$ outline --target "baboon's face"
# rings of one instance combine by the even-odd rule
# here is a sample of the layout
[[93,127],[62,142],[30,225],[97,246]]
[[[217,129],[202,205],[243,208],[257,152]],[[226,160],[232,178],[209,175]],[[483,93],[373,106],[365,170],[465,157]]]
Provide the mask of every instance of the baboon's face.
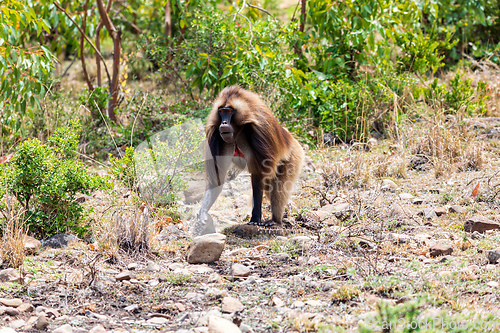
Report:
[[233,143],[235,138],[235,129],[232,122],[234,118],[234,114],[237,113],[235,109],[229,106],[225,106],[223,107],[219,107],[218,111],[221,118],[221,123],[219,127],[219,131],[222,138],[225,142],[229,143]]

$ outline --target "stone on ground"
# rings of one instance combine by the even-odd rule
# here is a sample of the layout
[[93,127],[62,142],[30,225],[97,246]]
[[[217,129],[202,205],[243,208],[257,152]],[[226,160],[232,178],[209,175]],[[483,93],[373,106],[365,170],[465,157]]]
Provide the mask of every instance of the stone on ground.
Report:
[[488,219],[483,216],[476,216],[467,220],[464,224],[464,231],[472,233],[472,232],[477,231],[481,233],[486,232],[484,231],[491,230],[500,229],[500,224],[498,224],[498,223]]
[[223,298],[221,307],[223,313],[228,313],[239,312],[243,310],[244,308],[243,304],[237,299],[233,297],[229,296]]
[[222,234],[218,233],[214,233],[196,237],[195,237],[188,247],[187,260],[190,264],[203,263],[209,263],[213,262],[218,261],[220,257],[225,246],[226,236]]
[[235,324],[228,320],[224,318],[216,316],[209,316],[208,321],[208,332],[211,333],[241,333],[241,330]]
[[430,247],[430,249],[429,253],[431,257],[434,257],[448,255],[452,253],[453,251],[453,249],[451,245],[450,245],[439,243],[436,244]]

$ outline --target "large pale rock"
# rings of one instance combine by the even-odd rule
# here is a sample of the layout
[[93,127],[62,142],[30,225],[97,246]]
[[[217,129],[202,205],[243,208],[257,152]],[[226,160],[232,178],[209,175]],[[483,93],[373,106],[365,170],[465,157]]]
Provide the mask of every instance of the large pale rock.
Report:
[[239,312],[243,310],[244,308],[243,304],[237,299],[233,297],[229,296],[223,298],[221,306],[222,310],[222,312],[227,313]]
[[241,333],[241,330],[235,324],[228,320],[224,318],[216,316],[209,316],[208,321],[208,332],[211,333]]
[[226,236],[222,234],[218,233],[213,233],[206,235],[195,237],[188,247],[187,260],[190,264],[203,263],[210,263],[219,260],[221,254],[225,246]]
[[482,233],[488,230],[500,229],[500,225],[496,222],[490,220],[482,216],[476,216],[467,220],[464,224],[464,231],[473,233],[471,232],[477,231],[481,233]]
[[247,266],[237,263],[236,263],[232,265],[231,272],[234,277],[246,277],[250,275],[251,271]]
[[1,270],[0,273],[0,282],[13,282],[22,283],[22,278],[18,271],[16,269],[12,268],[6,268],[8,269]]
[[27,254],[30,255],[35,253],[39,250],[41,246],[41,242],[31,236],[25,235],[25,236],[23,240],[24,247]]
[[21,299],[12,299],[0,298],[0,304],[4,306],[11,307],[17,307],[21,305],[23,303]]

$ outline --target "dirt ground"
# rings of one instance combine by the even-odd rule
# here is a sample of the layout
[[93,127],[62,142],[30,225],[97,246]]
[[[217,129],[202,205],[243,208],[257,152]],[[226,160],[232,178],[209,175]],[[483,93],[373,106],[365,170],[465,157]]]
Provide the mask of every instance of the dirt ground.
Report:
[[[156,231],[150,234],[151,250],[131,254],[121,250],[105,249],[102,244],[92,240],[77,242],[63,249],[42,249],[27,258],[21,268],[22,282],[0,282],[0,303],[14,299],[26,304],[14,311],[4,306],[0,307],[1,332],[19,331],[34,332],[42,315],[48,322],[47,330],[61,332],[138,332],[155,330],[169,332],[207,332],[210,318],[224,318],[236,324],[242,332],[410,332],[419,330],[427,332],[497,332],[500,326],[498,309],[500,268],[490,251],[497,248],[500,237],[498,221],[498,150],[500,146],[496,129],[499,119],[491,118],[469,126],[472,139],[457,146],[461,152],[456,159],[419,157],[415,150],[440,139],[424,134],[411,142],[371,141],[369,149],[363,146],[338,146],[308,151],[308,161],[287,212],[288,228],[284,234],[261,233],[249,239],[239,238],[231,233],[232,227],[247,222],[250,211],[248,177],[242,173],[227,188],[211,212],[219,231],[227,235],[225,248],[219,261],[211,264],[188,264],[185,257],[190,238],[185,238],[189,220],[170,227],[167,220],[155,219]],[[124,189],[123,197],[118,200],[105,193],[97,193],[87,199],[86,205],[95,206],[96,215],[135,203]],[[481,216],[491,230],[470,232],[464,230],[465,222]],[[232,265],[242,264],[249,275],[241,278],[233,276]],[[451,146],[454,131],[439,138]],[[477,154],[467,153],[469,148],[480,149]],[[220,332],[234,332],[228,326]]]

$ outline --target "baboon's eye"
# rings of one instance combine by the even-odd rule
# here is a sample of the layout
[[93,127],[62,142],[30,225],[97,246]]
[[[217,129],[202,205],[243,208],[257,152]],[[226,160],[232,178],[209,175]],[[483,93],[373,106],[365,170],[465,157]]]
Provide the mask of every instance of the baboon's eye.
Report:
[[230,107],[220,107],[218,110],[220,114],[231,114],[235,112],[234,108]]

